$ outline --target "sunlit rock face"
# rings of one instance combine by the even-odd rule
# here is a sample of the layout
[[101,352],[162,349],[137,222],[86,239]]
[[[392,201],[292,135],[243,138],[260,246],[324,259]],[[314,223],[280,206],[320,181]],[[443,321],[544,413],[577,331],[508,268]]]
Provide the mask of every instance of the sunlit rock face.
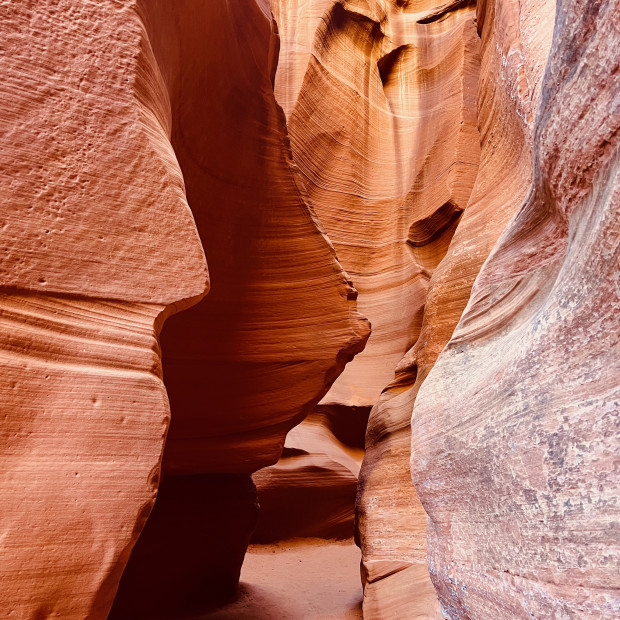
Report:
[[[237,581],[244,550],[256,519],[256,500],[249,473],[278,459],[287,430],[312,409],[350,358],[363,347],[370,328],[355,310],[355,293],[307,203],[290,156],[284,116],[276,104],[272,86],[278,51],[271,12],[265,2],[91,1],[63,3],[13,2],[0,7],[2,37],[0,118],[1,136],[0,354],[4,360],[0,388],[2,402],[0,504],[0,611],[18,617],[106,618],[123,569],[155,500],[171,402],[173,411],[156,522],[142,540],[125,589],[139,597],[140,561],[152,571],[177,569],[165,563],[178,539],[160,525],[179,523],[173,504],[208,510],[208,519],[229,529],[207,528],[195,545],[181,545],[181,555],[188,564],[200,553],[196,576],[210,575],[203,565],[215,563],[205,551],[217,535],[222,562],[220,575],[229,591]],[[166,317],[199,301],[209,288],[204,246],[212,267],[213,297],[165,329],[163,373],[158,334]],[[219,494],[220,479],[213,475],[236,474],[241,494],[235,497]],[[158,594],[186,602],[191,580]],[[130,597],[115,613],[144,609],[129,617],[151,613]],[[186,534],[199,529],[195,520],[188,520]],[[211,580],[212,591],[223,588],[220,580]],[[203,494],[196,498],[177,498],[187,492]]]
[[248,541],[275,541],[292,536],[355,537],[361,549],[365,618],[385,620],[419,618],[613,618],[619,612],[617,466],[619,254],[620,0],[334,0],[67,0],[61,4],[20,0],[0,5],[0,440],[0,617],[134,620],[197,614],[234,594]]
[[[359,307],[370,319],[374,330],[366,348],[345,370],[323,401],[327,405],[372,406],[392,379],[398,362],[419,336],[430,277],[446,253],[475,181],[480,150],[476,119],[476,98],[479,64],[479,39],[474,23],[475,10],[465,2],[445,7],[441,3],[341,2],[273,3],[282,41],[282,60],[276,76],[276,95],[288,113],[293,152],[313,204],[343,264],[359,291]],[[385,394],[371,412],[358,494],[357,536],[362,549],[365,586],[364,611],[370,617],[411,617],[438,612],[437,600],[426,571],[425,516],[411,485],[409,470],[411,401],[384,403]],[[402,382],[393,390],[401,392],[411,385]]]
[[[366,349],[349,365],[322,402],[371,407],[392,377],[395,365],[415,340],[431,270],[448,246],[437,238],[456,224],[474,180],[478,155],[474,107],[476,77],[475,60],[477,42],[470,19],[470,38],[460,36],[465,25],[453,16],[463,11],[451,11],[447,21],[433,14],[433,4],[378,2],[301,2],[294,20],[290,3],[273,11],[282,18],[282,65],[276,76],[276,94],[289,110],[288,122],[294,159],[302,174],[306,191],[343,265],[359,292],[359,306],[374,328]],[[444,62],[446,78],[440,81],[434,68]],[[311,45],[307,32],[316,27]],[[438,150],[437,157],[428,157],[429,152]],[[306,70],[302,81],[297,72]],[[293,45],[286,36],[295,36]]]
[[[412,601],[419,601],[425,591],[419,580],[426,562],[426,516],[415,489],[410,483],[409,463],[411,434],[409,428],[412,409],[419,389],[452,333],[468,300],[472,284],[493,245],[527,193],[531,177],[531,111],[537,103],[542,75],[550,43],[553,20],[553,4],[540,2],[529,8],[524,3],[520,13],[504,5],[496,12],[494,3],[478,6],[476,17],[481,39],[480,68],[476,110],[481,150],[476,179],[464,212],[445,256],[433,272],[424,304],[422,325],[414,345],[397,365],[394,380],[386,387],[371,414],[367,442],[368,453],[363,466],[358,498],[360,538],[382,551],[374,556],[380,561],[365,563],[374,582],[373,609],[388,610],[396,617],[417,617],[427,612],[412,605]],[[515,23],[522,23],[523,33],[516,29]]]
[[[417,491],[429,516],[429,560],[432,578],[449,618],[607,618],[618,614],[617,472],[612,461],[617,458],[619,257],[619,155],[620,103],[617,17],[620,3],[559,0],[551,50],[537,105],[533,106],[532,175],[527,195],[514,218],[509,222],[477,278],[468,305],[452,337],[419,392],[413,413],[412,472]],[[509,2],[487,3],[478,14],[484,40],[497,36]],[[532,33],[544,25],[538,4],[531,18]],[[487,42],[493,56],[505,46]]]

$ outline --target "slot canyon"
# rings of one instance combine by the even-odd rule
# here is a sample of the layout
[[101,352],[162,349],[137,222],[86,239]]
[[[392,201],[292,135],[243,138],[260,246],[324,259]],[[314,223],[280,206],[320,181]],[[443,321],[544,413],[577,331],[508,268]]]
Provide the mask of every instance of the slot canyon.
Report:
[[620,619],[620,0],[0,0],[0,618],[11,620],[407,620]]

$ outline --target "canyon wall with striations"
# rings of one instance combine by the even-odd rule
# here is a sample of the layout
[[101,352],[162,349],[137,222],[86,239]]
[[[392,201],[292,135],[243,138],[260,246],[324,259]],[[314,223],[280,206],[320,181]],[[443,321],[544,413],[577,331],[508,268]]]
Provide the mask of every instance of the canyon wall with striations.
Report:
[[[412,600],[420,601],[419,580],[426,577],[426,516],[415,487],[410,484],[409,464],[411,435],[410,426],[411,413],[418,392],[441,351],[449,339],[467,303],[473,282],[498,237],[526,194],[531,176],[531,110],[535,107],[553,25],[553,2],[538,2],[536,6],[489,2],[478,6],[475,14],[480,43],[476,114],[480,148],[480,159],[471,193],[445,256],[433,273],[424,303],[424,314],[416,342],[397,365],[394,380],[385,388],[372,413],[367,439],[368,457],[365,462],[358,498],[360,525],[375,546],[382,545],[385,561],[372,592],[372,610],[394,617],[425,617],[428,607],[410,605]],[[380,496],[364,479],[380,481],[384,493]],[[386,539],[382,534],[386,527],[393,527],[393,535]],[[523,24],[522,33],[517,24]]]
[[0,615],[4,618],[106,618],[123,568],[155,501],[163,446],[169,419],[169,406],[163,382],[158,336],[164,317],[193,303],[207,292],[208,278],[203,250],[185,196],[182,176],[168,139],[170,116],[164,89],[141,20],[128,4],[108,2],[73,2],[64,8],[27,1],[1,4],[0,11],[0,137],[0,357],[2,365],[0,376]]
[[[619,41],[614,2],[565,2],[557,4],[551,0],[487,0],[476,3],[325,1],[292,2],[271,0],[283,45],[275,85],[276,95],[288,117],[293,153],[314,206],[359,294],[359,305],[374,327],[367,346],[338,379],[320,406],[351,411],[371,408],[357,497],[356,534],[361,548],[366,618],[435,617],[441,610],[452,617],[522,617],[531,604],[535,617],[570,617],[576,613],[612,615],[618,612],[618,581],[606,576],[606,566],[616,565],[612,463],[611,411],[618,409],[612,390],[600,396],[600,412],[592,401],[572,408],[589,409],[591,469],[577,468],[571,480],[564,472],[566,450],[575,450],[575,468],[586,458],[570,417],[563,417],[565,437],[559,431],[559,414],[545,382],[508,373],[510,345],[527,358],[527,341],[507,337],[486,348],[486,323],[513,330],[542,307],[541,290],[556,281],[552,267],[543,272],[536,262],[560,261],[559,232],[549,224],[547,179],[540,174],[540,141],[544,114],[555,123],[554,159],[564,147],[575,154],[561,159],[567,187],[579,186],[599,169],[618,161],[614,143],[619,85],[610,41]],[[596,341],[593,367],[608,368],[600,382],[611,389],[618,384],[617,351],[609,309],[618,305],[612,285],[598,293],[606,326],[593,322],[583,330]],[[545,482],[547,510],[529,493],[530,508],[503,499],[509,488],[520,489],[522,472],[533,469],[548,479],[548,459],[555,459],[556,483]],[[513,245],[504,252],[498,278],[507,280],[498,289],[479,286],[470,302],[474,281],[508,225]],[[586,500],[600,510],[598,532],[579,541],[563,513],[583,513]],[[580,277],[581,299],[586,299],[585,277],[617,272],[617,228],[610,223],[605,237],[606,261]],[[613,170],[591,199],[590,208],[613,209]],[[576,77],[559,94],[543,77],[554,44],[549,70]],[[512,391],[544,408],[532,422],[527,418],[534,405],[497,405]],[[563,385],[563,365],[549,357],[537,362],[551,380]],[[418,393],[447,342],[451,341],[413,416],[413,449],[410,421]],[[600,497],[570,495],[562,485],[589,486],[598,478]],[[574,546],[569,560],[546,547],[559,535]],[[523,528],[535,532],[527,559],[519,561]],[[572,355],[565,334],[547,345],[558,355]],[[575,145],[591,133],[601,137],[585,155]],[[591,377],[588,354],[572,359],[573,367]],[[509,269],[536,272],[530,284],[518,283]],[[507,383],[496,389],[494,367],[501,359]],[[526,441],[537,435],[550,446],[532,452]],[[549,107],[548,99],[567,96],[573,105]],[[585,256],[601,251],[592,240],[583,240]],[[585,46],[598,19],[604,32]],[[457,426],[469,415],[480,420],[473,428]],[[569,499],[564,511],[551,510],[559,501],[555,494]],[[470,461],[477,470],[466,477],[460,468]],[[508,437],[521,427],[521,448]],[[584,111],[599,100],[598,118]],[[523,406],[518,427],[507,422]],[[600,556],[602,571],[585,571]],[[542,526],[525,525],[540,512]],[[521,465],[503,461],[508,450]],[[426,506],[432,508],[428,543]],[[514,563],[502,552],[514,545]],[[572,560],[582,570],[568,577]],[[466,394],[476,395],[473,405],[462,401]],[[477,592],[468,597],[469,579]],[[571,205],[578,191],[563,199]]]
[[[247,543],[256,521],[257,503],[250,473],[279,459],[286,432],[310,411],[368,337],[369,325],[355,309],[357,296],[306,198],[291,158],[284,115],[275,102],[272,84],[278,53],[274,22],[266,2],[120,1],[68,2],[62,7],[30,1],[2,5],[2,99],[0,104],[2,191],[1,319],[2,397],[0,610],[21,617],[106,618],[131,551],[112,617],[134,617],[193,609],[234,592]],[[164,438],[163,482],[148,526],[134,548],[158,492]],[[208,281],[205,254],[209,265],[211,292],[202,304]],[[194,304],[178,321],[165,318]]]
[[363,609],[366,619],[609,618],[620,615],[618,510],[619,256],[620,1],[614,0],[68,0],[62,3],[22,0],[0,3],[0,550],[0,617],[126,619],[196,615],[234,594],[247,545],[297,536],[355,537],[362,554]]
[[558,1],[552,48],[539,94],[532,134],[532,175],[526,198],[503,232],[475,282],[469,302],[454,333],[419,392],[413,413],[412,475],[428,517],[429,567],[444,610],[450,618],[612,618],[620,613],[619,551],[617,490],[619,374],[618,310],[620,302],[620,176],[619,2]]

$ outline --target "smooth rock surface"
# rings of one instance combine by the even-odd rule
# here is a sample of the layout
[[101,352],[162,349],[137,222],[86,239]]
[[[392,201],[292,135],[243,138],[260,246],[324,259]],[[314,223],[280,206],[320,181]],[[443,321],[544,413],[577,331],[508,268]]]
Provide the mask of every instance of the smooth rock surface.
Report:
[[[463,60],[475,53],[476,37],[471,20],[469,40],[457,34],[464,26],[460,21],[435,19],[432,24],[422,23],[432,12],[433,3],[362,2],[348,1],[299,3],[295,19],[291,5],[275,2],[274,14],[282,19],[283,59],[276,77],[276,93],[290,110],[288,123],[294,160],[301,171],[306,191],[343,265],[359,292],[359,309],[374,327],[366,349],[349,364],[322,402],[335,405],[372,406],[393,375],[394,366],[415,340],[429,278],[428,268],[445,250],[429,241],[454,224],[465,205],[474,177],[479,150],[460,147],[463,142],[476,142],[475,115],[462,115],[463,81],[473,104],[476,65]],[[426,80],[425,63],[428,72],[445,57],[449,68],[444,81]],[[435,196],[437,203],[418,197],[422,187]],[[311,47],[309,32],[316,28]],[[440,135],[445,146],[435,146]],[[471,54],[462,53],[469,44]],[[426,157],[433,150],[437,157]],[[299,71],[306,71],[301,81]]]
[[[253,542],[264,543],[296,537],[351,538],[353,534],[354,508],[360,466],[364,449],[358,444],[347,444],[337,436],[338,428],[330,414],[315,412],[288,433],[282,456],[276,465],[260,470],[253,475],[261,508],[257,527],[253,536]],[[362,413],[356,412],[355,417],[363,417]]]
[[[452,337],[419,392],[413,414],[412,477],[428,515],[428,538],[431,575],[446,613],[453,618],[612,618],[620,613],[617,469],[618,354],[620,159],[618,140],[620,121],[618,2],[559,0],[551,53],[541,88],[533,135],[533,177],[526,200],[504,231],[476,280],[469,303]],[[498,3],[495,23],[500,24],[506,3]],[[540,15],[534,15],[532,23],[540,26]],[[484,29],[493,12],[485,14]]]
[[212,472],[249,473],[278,461],[287,431],[309,413],[353,355],[363,349],[370,327],[356,310],[356,293],[341,267],[306,198],[300,177],[291,156],[285,118],[274,97],[273,81],[278,59],[278,36],[267,2],[254,0],[246,3],[150,0],[143,3],[152,44],[168,88],[172,110],[172,142],[184,176],[187,194],[208,259],[213,288],[209,297],[177,319],[168,322],[162,336],[164,372],[173,415],[164,458],[164,470],[175,475]]
[[[312,409],[347,362],[364,344],[370,327],[355,310],[355,293],[305,198],[290,156],[284,116],[275,101],[272,84],[278,43],[268,3],[145,1],[37,3],[28,0],[1,4],[0,199],[0,355],[4,361],[0,389],[2,402],[0,512],[0,611],[18,617],[105,618],[123,569],[155,500],[171,399],[174,422],[165,456],[167,474],[249,473],[278,459],[287,430]],[[202,243],[207,247],[216,284],[212,302],[170,326],[162,340],[165,360],[162,374],[159,333],[166,317],[201,300],[209,285]],[[238,575],[242,552],[233,567],[221,564],[225,581]],[[235,544],[243,548],[253,528],[250,522]]]
[[[183,172],[187,194],[208,259],[213,286],[209,296],[177,320],[169,320],[162,334],[163,371],[173,414],[163,459],[164,480],[178,479],[178,498],[157,512],[166,516],[139,544],[140,556],[132,557],[120,586],[125,598],[118,611],[126,616],[147,614],[155,607],[170,614],[189,605],[203,608],[231,590],[238,579],[243,553],[255,525],[252,519],[235,520],[234,514],[252,514],[254,500],[246,495],[224,498],[216,493],[209,508],[208,485],[194,499],[191,481],[213,474],[249,474],[279,459],[287,431],[309,413],[353,355],[363,348],[369,332],[369,323],[356,312],[356,295],[307,201],[290,153],[285,118],[274,97],[273,78],[278,59],[278,38],[267,2],[148,0],[141,4],[153,49],[164,77],[172,109],[172,143]],[[190,510],[196,502],[210,512],[208,520],[221,526],[208,527],[196,520],[186,520],[181,544],[178,540],[184,509]],[[157,587],[157,597],[151,597],[145,584],[169,574],[171,587]]]
[[158,334],[165,316],[199,299],[207,291],[208,279],[202,247],[184,194],[182,176],[169,142],[170,109],[142,22],[133,3],[88,0],[46,4],[27,0],[0,4],[0,363],[0,616],[14,618],[106,618],[120,575],[154,502],[170,408],[162,380]]

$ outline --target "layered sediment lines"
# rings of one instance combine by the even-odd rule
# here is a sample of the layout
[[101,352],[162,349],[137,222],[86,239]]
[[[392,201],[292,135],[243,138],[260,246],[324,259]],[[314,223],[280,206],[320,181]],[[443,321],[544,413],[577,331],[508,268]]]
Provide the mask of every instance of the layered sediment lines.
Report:
[[[389,2],[373,3],[371,8],[356,2],[332,2],[318,24],[303,83],[288,121],[293,155],[303,175],[307,193],[341,261],[359,292],[359,308],[372,323],[374,331],[364,352],[357,356],[335,383],[323,403],[371,407],[393,375],[395,365],[415,339],[429,277],[428,270],[442,255],[429,241],[454,224],[467,199],[467,183],[477,162],[477,150],[461,149],[463,157],[456,158],[457,145],[475,132],[474,118],[460,118],[461,82],[470,80],[472,73],[454,69],[441,87],[429,95],[450,110],[446,114],[435,106],[425,107],[427,76],[445,52],[459,43],[448,31],[456,25],[443,23],[433,40],[443,36],[443,44],[435,45],[425,61],[419,59],[426,54],[425,24],[417,23],[426,13],[417,13],[412,5],[405,9]],[[436,193],[445,202],[454,199],[446,208],[418,199],[422,188]],[[445,149],[437,144],[438,136],[448,139]],[[442,151],[437,158],[426,157],[429,150]],[[463,184],[454,181],[464,176]]]
[[0,256],[0,398],[2,414],[0,433],[0,612],[3,617],[105,618],[126,560],[154,503],[169,413],[157,337],[164,316],[205,294],[208,283],[204,254],[184,195],[182,178],[167,137],[171,115],[141,21],[129,3],[67,2],[62,10],[32,2],[4,3],[1,12],[0,101],[0,211],[2,236]]
[[[345,370],[323,402],[341,406],[371,406],[394,377],[395,366],[419,336],[429,279],[445,254],[468,199],[476,176],[479,152],[475,102],[479,61],[473,8],[462,2],[446,8],[438,3],[376,3],[335,2],[306,4],[297,8],[296,19],[289,3],[278,3],[285,55],[276,77],[276,93],[289,108],[289,124],[294,157],[304,175],[304,182],[315,208],[343,264],[358,289],[360,306],[374,325],[367,348]],[[425,516],[409,480],[410,432],[410,409],[394,407],[395,403],[375,405],[370,418],[358,498],[358,536],[363,554],[363,576],[366,583],[364,609],[368,617],[412,617],[436,612],[438,605],[426,571]],[[308,29],[313,24],[316,30],[312,47],[308,43]],[[318,23],[315,16],[320,5],[325,11]],[[420,507],[417,514],[410,513],[412,504]],[[306,70],[303,82],[295,72]],[[414,590],[418,596],[417,605],[411,603]],[[295,46],[285,39],[296,35]],[[411,384],[398,384],[400,393]],[[410,568],[407,577],[395,574]]]
[[[299,173],[291,159],[285,118],[274,97],[273,81],[278,59],[278,38],[267,2],[231,3],[219,0],[207,3],[169,1],[140,4],[153,48],[169,94],[172,116],[171,142],[183,173],[187,195],[208,260],[212,287],[209,296],[178,318],[169,319],[162,333],[163,370],[173,415],[162,464],[165,481],[158,498],[157,522],[142,535],[124,576],[113,617],[150,617],[156,610],[166,609],[168,614],[194,611],[234,594],[244,552],[256,521],[256,494],[249,474],[278,460],[288,431],[311,411],[353,355],[362,349],[369,334],[369,323],[356,312],[356,294],[306,200]],[[182,525],[182,506],[205,515]],[[241,494],[221,496],[227,482],[246,490]],[[167,581],[172,587],[149,588],[149,584]],[[217,508],[210,507],[208,497],[212,496]],[[180,499],[184,493],[201,497]]]
[[[290,157],[284,115],[275,103],[272,82],[277,60],[277,40],[267,3],[126,2],[68,2],[62,9],[29,1],[2,7],[2,135],[0,301],[2,375],[1,513],[0,610],[21,617],[106,618],[123,569],[156,498],[171,402],[173,420],[158,508],[130,567],[114,617],[136,617],[153,612],[142,597],[163,605],[181,601],[188,608],[235,588],[245,547],[256,520],[256,497],[249,473],[278,459],[287,430],[312,409],[350,358],[364,346],[370,327],[355,310],[356,294],[306,202]],[[165,329],[163,373],[159,336],[164,318],[199,301],[209,286],[203,246],[207,249],[214,285],[210,302]],[[141,584],[155,574],[169,578],[169,588],[144,589]],[[187,562],[182,583],[172,578],[178,567],[170,558]],[[196,518],[184,522],[182,511],[193,511]]]
[[291,159],[285,120],[273,94],[273,78],[278,60],[278,41],[269,8],[264,1],[235,6],[220,0],[198,7],[192,2],[144,2],[144,9],[153,47],[170,93],[173,123],[172,142],[184,176],[188,198],[206,252],[213,286],[209,296],[177,320],[169,320],[162,336],[166,382],[174,414],[165,455],[165,470],[170,473],[251,472],[278,460],[287,431],[310,411],[356,352],[363,348],[370,326],[356,311],[356,294],[305,199],[298,172]]
[[[505,3],[496,13],[494,2],[477,6],[477,22],[482,42],[477,102],[477,120],[481,148],[480,161],[471,195],[446,254],[433,273],[425,301],[422,325],[417,341],[398,364],[393,382],[386,387],[371,414],[367,442],[369,448],[362,472],[358,503],[361,534],[382,547],[383,562],[378,562],[376,609],[388,610],[395,617],[417,617],[425,612],[410,605],[410,601],[418,599],[418,582],[422,569],[418,564],[426,562],[426,516],[415,488],[410,484],[409,473],[411,412],[419,389],[451,335],[466,304],[475,278],[498,237],[528,191],[531,175],[531,109],[536,105],[542,73],[550,40],[553,15],[553,5],[539,3],[535,8],[522,5],[521,12]],[[514,26],[519,21],[525,33],[533,33],[527,41]],[[386,528],[392,528],[390,537],[382,535]],[[532,26],[534,19],[545,36]],[[411,573],[409,577],[398,575],[401,571]],[[385,498],[380,504],[375,501],[376,496]],[[376,490],[370,482],[377,479]]]
[[[261,470],[253,475],[261,508],[257,527],[253,536],[253,542],[265,543],[301,536],[327,538],[349,538],[353,537],[354,507],[360,466],[363,455],[363,427],[361,433],[343,432],[338,423],[344,416],[319,409],[288,433],[282,456],[277,464]],[[355,418],[364,418],[363,412],[355,412]]]
[[233,595],[249,540],[276,541],[293,536],[348,537],[354,528],[361,554],[366,618],[610,618],[618,615],[617,411],[619,406],[620,206],[620,0],[208,0],[69,0],[60,4],[24,0],[0,5],[0,581],[0,615],[13,618],[130,619],[195,615]]
[[[618,355],[619,175],[618,31],[615,17],[620,9],[618,2],[559,1],[553,43],[542,85],[532,139],[533,175],[526,199],[499,239],[475,282],[469,303],[451,339],[420,390],[413,412],[412,476],[429,518],[429,561],[432,577],[443,607],[451,618],[611,617],[617,614],[619,540],[613,526],[619,515],[613,494],[619,480],[612,464],[617,443]],[[484,15],[483,34],[493,16],[492,12]],[[495,9],[495,25],[501,23],[502,13]],[[540,25],[539,5],[532,21]]]

